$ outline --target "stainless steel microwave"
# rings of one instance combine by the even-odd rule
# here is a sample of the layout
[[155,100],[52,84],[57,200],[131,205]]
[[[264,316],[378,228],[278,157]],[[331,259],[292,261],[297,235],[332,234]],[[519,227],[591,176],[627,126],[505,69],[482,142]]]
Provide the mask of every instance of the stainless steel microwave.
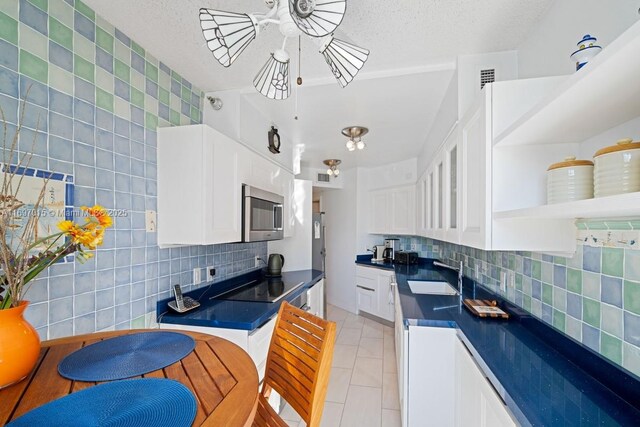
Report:
[[279,240],[284,238],[284,228],[283,209],[284,197],[280,195],[243,184],[242,189],[243,213],[242,242],[249,242],[273,240]]

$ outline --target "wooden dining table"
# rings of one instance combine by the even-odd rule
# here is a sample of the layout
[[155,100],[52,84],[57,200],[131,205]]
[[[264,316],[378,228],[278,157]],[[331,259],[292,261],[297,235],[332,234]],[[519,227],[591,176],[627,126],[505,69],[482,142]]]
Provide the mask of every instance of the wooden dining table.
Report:
[[[258,391],[258,375],[255,365],[249,355],[241,348],[225,339],[205,334],[187,331],[179,331],[194,338],[195,342],[195,350],[182,359],[162,369],[145,374],[138,378],[166,378],[179,381],[191,390],[197,401],[197,412],[193,426],[251,426],[257,405]],[[58,375],[58,364],[69,354],[83,347],[102,340],[128,334],[140,332],[154,332],[154,330],[127,330],[121,331],[88,334],[52,340],[43,342],[39,358],[35,368],[27,378],[0,391],[0,425],[7,423],[31,410],[51,401],[98,384],[94,382],[73,381]]]

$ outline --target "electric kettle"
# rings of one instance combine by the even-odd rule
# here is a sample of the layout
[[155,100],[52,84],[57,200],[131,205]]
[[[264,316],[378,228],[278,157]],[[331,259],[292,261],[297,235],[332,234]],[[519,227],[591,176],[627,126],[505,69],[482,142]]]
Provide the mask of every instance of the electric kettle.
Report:
[[284,256],[280,254],[270,254],[268,259],[267,268],[267,276],[276,277],[281,275],[281,271],[284,264],[285,260]]

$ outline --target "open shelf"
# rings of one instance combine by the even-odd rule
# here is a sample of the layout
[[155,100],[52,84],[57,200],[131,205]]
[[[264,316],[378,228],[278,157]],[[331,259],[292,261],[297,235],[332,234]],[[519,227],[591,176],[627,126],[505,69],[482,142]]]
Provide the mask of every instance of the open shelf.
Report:
[[604,46],[602,51],[590,62],[570,77],[548,96],[494,139],[495,145],[545,144],[580,142],[639,116],[640,116],[640,72],[640,21],[632,26],[608,46]]
[[504,219],[525,219],[529,218],[542,219],[605,218],[615,218],[640,216],[640,192],[629,193],[604,197],[570,202],[539,206],[528,208],[504,211],[493,211],[493,217],[495,220]]

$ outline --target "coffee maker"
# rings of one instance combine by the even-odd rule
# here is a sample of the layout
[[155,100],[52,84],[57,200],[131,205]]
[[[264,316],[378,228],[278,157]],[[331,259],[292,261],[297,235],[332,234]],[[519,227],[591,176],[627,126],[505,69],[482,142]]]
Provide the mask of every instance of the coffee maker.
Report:
[[385,262],[391,262],[394,260],[394,256],[396,251],[400,250],[400,240],[396,238],[390,238],[384,240],[385,248],[383,256]]

